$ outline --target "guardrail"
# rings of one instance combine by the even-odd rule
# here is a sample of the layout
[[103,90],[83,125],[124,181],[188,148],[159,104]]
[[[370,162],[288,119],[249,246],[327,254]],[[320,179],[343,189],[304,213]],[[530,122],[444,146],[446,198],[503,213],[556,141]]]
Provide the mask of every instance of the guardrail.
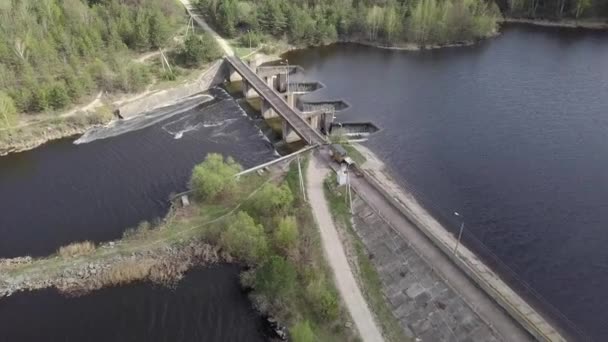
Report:
[[[409,220],[466,274],[498,304],[502,307],[525,329],[533,336],[540,341],[566,341],[566,337],[541,315],[495,273],[478,258],[466,247],[460,249],[457,255],[452,252],[455,244],[455,239],[444,227],[445,236],[440,236],[427,227],[406,205],[385,190],[383,185],[378,182],[374,176],[367,171],[354,166],[376,190],[390,203]],[[543,303],[542,309],[551,308],[553,314],[558,316],[560,323],[564,323],[569,329],[568,333],[574,333],[577,339],[587,341],[591,340],[558,310],[554,308],[526,283],[519,279],[511,269],[510,274],[515,276],[522,287],[538,301]],[[476,240],[488,253],[492,252],[478,240]],[[505,266],[500,260],[492,260],[496,263],[500,263]]]

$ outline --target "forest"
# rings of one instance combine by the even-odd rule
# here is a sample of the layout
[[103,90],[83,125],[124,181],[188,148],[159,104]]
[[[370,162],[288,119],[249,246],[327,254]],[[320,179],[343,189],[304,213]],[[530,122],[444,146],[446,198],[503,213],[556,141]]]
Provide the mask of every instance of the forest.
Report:
[[505,9],[505,14],[512,17],[519,17],[537,19],[574,19],[578,20],[585,19],[605,20],[608,15],[608,0],[505,0],[507,1],[498,5]]
[[392,0],[323,0],[309,1],[300,0],[292,1],[270,0],[241,1],[233,0],[199,0],[198,5],[200,9],[221,33],[230,37],[240,32],[249,32],[253,35],[271,35],[277,37],[285,37],[292,43],[299,45],[312,45],[342,40],[366,42],[391,45],[408,42],[423,45],[441,45],[471,41],[489,36],[495,33],[500,12],[494,3],[481,0],[420,0],[414,1]]
[[[95,94],[100,91],[109,92],[134,92],[143,90],[150,83],[153,76],[150,66],[132,61],[138,54],[164,47],[169,43],[179,28],[184,28],[187,22],[186,14],[182,6],[177,1],[150,0],[0,0],[0,113],[0,126],[8,126],[17,119],[19,113],[34,113],[52,110],[59,110],[77,102],[87,95]],[[203,45],[215,44],[212,40],[199,36],[191,36],[186,39],[189,49],[184,48],[185,64],[196,64],[197,60],[186,60],[196,51],[205,50]]]

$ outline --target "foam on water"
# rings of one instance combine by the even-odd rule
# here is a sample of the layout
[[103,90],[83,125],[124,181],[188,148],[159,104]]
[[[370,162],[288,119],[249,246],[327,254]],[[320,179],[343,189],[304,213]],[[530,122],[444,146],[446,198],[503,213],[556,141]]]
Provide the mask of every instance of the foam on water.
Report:
[[[144,113],[142,115],[127,119],[114,121],[103,127],[94,128],[88,131],[73,143],[80,144],[89,143],[96,140],[119,136],[120,135],[148,127],[179,114],[185,113],[200,105],[208,102],[214,99],[213,95],[203,94],[188,98],[179,103],[167,106]],[[181,133],[182,137],[184,132]]]

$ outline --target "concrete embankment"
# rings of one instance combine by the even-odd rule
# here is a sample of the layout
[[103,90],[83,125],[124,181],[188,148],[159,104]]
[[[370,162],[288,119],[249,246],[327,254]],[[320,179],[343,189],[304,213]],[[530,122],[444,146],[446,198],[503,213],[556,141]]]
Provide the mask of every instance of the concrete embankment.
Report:
[[481,318],[467,304],[448,283],[434,272],[433,268],[411,243],[398,234],[386,221],[358,196],[353,196],[353,229],[363,243],[382,282],[383,292],[392,312],[406,336],[412,339],[419,338],[423,341],[481,341],[488,342],[501,340],[500,336]]
[[[506,340],[511,341],[525,340],[529,334],[539,341],[566,341],[562,333],[514,291],[493,271],[468,248],[461,245],[456,254],[452,253],[457,239],[443,227],[419,204],[413,196],[408,194],[389,176],[381,163],[377,162],[369,168],[366,164],[362,169],[364,177],[352,179],[352,184],[356,192],[398,233],[409,241],[436,272],[468,303],[471,308]],[[378,161],[369,151],[365,151],[367,155]]]
[[224,69],[223,60],[218,60],[212,64],[203,72],[201,76],[194,81],[178,86],[169,89],[159,90],[146,95],[116,106],[121,116],[126,119],[136,116],[140,114],[169,104],[178,102],[182,99],[193,95],[199,93],[224,82]]
[[224,60],[218,60],[210,65],[196,80],[170,88],[132,96],[124,102],[116,102],[107,106],[111,108],[104,111],[97,109],[67,116],[61,116],[11,130],[0,130],[0,156],[30,150],[40,146],[50,141],[80,135],[92,128],[102,126],[110,122],[113,118],[111,112],[116,111],[124,118],[130,118],[144,113],[148,111],[178,102],[183,99],[206,90],[224,82]]

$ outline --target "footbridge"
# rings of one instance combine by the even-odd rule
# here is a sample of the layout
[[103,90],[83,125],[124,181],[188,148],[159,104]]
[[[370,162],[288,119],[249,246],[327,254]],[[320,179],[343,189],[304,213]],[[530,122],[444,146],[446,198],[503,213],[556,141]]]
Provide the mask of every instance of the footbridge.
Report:
[[[276,91],[253,70],[239,58],[235,56],[227,56],[225,59],[230,69],[240,75],[243,81],[244,87],[254,90],[263,100],[263,105],[272,108],[284,121],[284,136],[289,136],[289,130],[294,132],[309,145],[323,145],[328,143],[326,137],[309,123],[310,118],[308,118],[291,104],[291,106],[285,101],[284,97]],[[293,99],[288,97],[288,101],[293,103]]]

